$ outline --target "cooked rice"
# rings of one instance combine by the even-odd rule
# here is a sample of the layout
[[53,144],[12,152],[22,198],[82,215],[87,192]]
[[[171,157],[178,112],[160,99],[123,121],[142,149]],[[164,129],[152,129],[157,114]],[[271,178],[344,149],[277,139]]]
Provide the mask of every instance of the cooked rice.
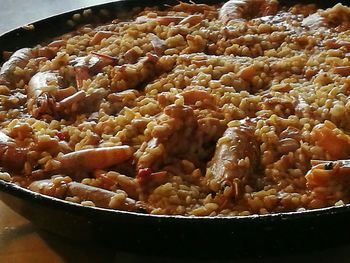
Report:
[[[350,8],[339,4],[327,10],[318,9],[315,5],[297,5],[290,7],[280,7],[277,14],[266,16],[252,14],[227,21],[218,18],[221,5],[210,6],[182,3],[175,7],[160,8],[146,8],[125,22],[118,20],[102,25],[83,25],[76,31],[56,38],[51,42],[33,47],[27,59],[13,60],[9,70],[2,68],[0,80],[0,114],[1,132],[9,137],[1,138],[0,179],[9,180],[35,191],[87,206],[96,206],[154,214],[171,214],[191,216],[232,216],[297,211],[332,206],[341,206],[350,202],[348,162],[338,163],[338,159],[350,159]],[[125,154],[125,158],[118,162],[109,150],[122,145],[130,146],[132,153],[122,150],[119,156]],[[33,81],[38,72],[53,74],[50,80],[44,79],[39,86]],[[312,160],[334,161],[319,167],[312,164]],[[100,157],[93,155],[96,148],[107,149]],[[77,24],[82,15],[75,15],[69,23]],[[72,184],[72,180],[92,188],[86,188]],[[78,155],[64,163],[69,153]],[[83,149],[89,153],[80,156]],[[92,16],[86,11],[82,16]]]

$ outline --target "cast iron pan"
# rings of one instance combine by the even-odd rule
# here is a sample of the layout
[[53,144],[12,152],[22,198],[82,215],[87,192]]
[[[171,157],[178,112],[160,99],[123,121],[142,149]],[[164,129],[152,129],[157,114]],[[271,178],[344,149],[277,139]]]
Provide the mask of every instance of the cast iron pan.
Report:
[[[350,235],[350,230],[348,226],[350,221],[350,205],[298,212],[225,218],[166,216],[158,216],[83,206],[35,193],[11,183],[0,180],[0,198],[14,210],[31,221],[38,227],[70,239],[81,241],[98,243],[116,250],[125,250],[134,252],[173,255],[199,255],[205,257],[238,257],[236,256],[288,253],[301,250],[306,251],[335,246],[348,240]],[[23,28],[18,28],[0,36],[0,52],[7,50],[13,51],[23,47],[31,46],[74,29],[66,23],[74,14],[83,12],[85,8],[50,17],[33,23],[35,30],[27,30]],[[166,2],[147,0],[141,1],[124,0],[112,3],[90,7],[95,15],[102,9],[110,10],[112,14],[122,10],[128,10],[137,6],[152,6]],[[321,7],[333,6],[338,1],[346,4],[347,0],[336,1],[290,1],[284,0],[285,4],[318,2]],[[169,4],[176,4],[176,1],[165,1]],[[213,3],[216,1],[195,1],[200,2]]]

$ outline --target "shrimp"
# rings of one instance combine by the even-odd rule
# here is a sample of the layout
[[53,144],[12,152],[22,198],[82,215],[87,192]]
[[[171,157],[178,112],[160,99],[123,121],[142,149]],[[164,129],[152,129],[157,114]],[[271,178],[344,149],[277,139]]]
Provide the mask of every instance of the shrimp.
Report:
[[49,59],[53,57],[56,53],[58,47],[37,47],[32,49],[30,48],[24,48],[20,49],[13,53],[9,60],[4,63],[0,70],[0,85],[12,85],[16,83],[20,80],[20,76],[16,75],[16,67],[23,68],[28,64],[30,59],[35,59],[35,65],[37,66],[41,61]]
[[[211,117],[205,117],[199,118],[195,115],[192,106],[171,104],[165,107],[163,113],[158,115],[154,128],[145,132],[147,133],[146,140],[135,154],[138,169],[150,168],[155,172],[165,163],[169,160],[189,160],[199,166],[203,161],[207,159],[217,138],[221,136],[226,126],[219,119]],[[192,144],[191,149],[187,146]]]
[[154,18],[147,17],[143,16],[138,17],[136,20],[137,23],[145,23],[149,21],[153,21],[161,25],[167,26],[172,23],[177,24],[184,25],[188,24],[189,26],[193,26],[200,23],[204,18],[202,15],[192,15],[187,17],[181,16],[161,16]]
[[350,51],[350,41],[341,40],[337,39],[328,39],[323,42],[324,46],[328,49],[334,49],[343,48],[347,50],[345,51]]
[[131,158],[133,154],[133,150],[131,146],[122,145],[124,146],[100,147],[102,148],[86,149],[77,151],[65,154],[56,158],[55,161],[58,161],[60,164],[59,168],[53,167],[46,168],[47,171],[54,170],[64,171],[68,173],[72,173],[82,171],[90,171],[107,168],[116,165],[120,164],[127,160]]
[[[52,72],[48,71],[46,72],[39,72],[34,75],[29,82],[27,89],[27,105],[28,111],[32,116],[36,118],[40,116],[57,116],[59,112],[71,105],[75,102],[79,102],[87,96],[84,91],[77,92],[75,88],[71,86],[67,88],[61,88],[62,84],[62,80],[58,73],[59,72]],[[58,100],[61,100],[61,102],[57,103]]]
[[307,181],[308,188],[313,188],[321,186],[330,185],[331,181],[342,180],[342,181],[347,180],[347,183],[350,183],[350,160],[322,161],[324,160],[311,160],[312,168],[308,172],[305,177]]
[[219,18],[223,23],[227,23],[231,20],[238,19],[242,19],[254,17],[274,15],[278,12],[278,0],[230,0],[223,5],[220,10],[219,14]]
[[341,200],[348,202],[349,198],[350,174],[350,160],[348,159],[346,160],[327,161],[317,160],[312,160],[311,163],[312,166],[305,176],[307,189],[311,192],[309,193],[315,198],[314,202],[309,204],[312,208],[316,208],[320,207],[319,202],[323,203],[325,202],[332,206],[336,201]]
[[[107,55],[92,53],[93,56],[79,57],[70,62],[75,71],[76,87],[71,86],[64,88],[62,78],[56,71],[39,72],[33,76],[29,82],[27,89],[28,101],[28,111],[35,117],[42,115],[60,115],[75,103],[83,101],[86,107],[82,107],[88,109],[103,97],[100,91],[87,95],[85,91],[81,90],[83,86],[83,81],[89,79],[93,75],[101,71],[104,66],[116,64],[116,59]],[[48,89],[48,87],[53,87],[52,89]]]
[[70,64],[74,67],[76,75],[76,85],[79,90],[83,85],[83,81],[88,79],[93,75],[94,75],[102,70],[102,68],[108,65],[114,65],[117,63],[117,59],[113,57],[104,54],[100,54],[95,52],[91,52],[92,56],[78,57],[71,61]]
[[335,67],[333,70],[334,73],[346,77],[350,76],[350,66],[338,66],[340,67]]
[[215,6],[210,6],[205,4],[201,4],[189,3],[179,2],[181,3],[177,5],[172,7],[171,9],[174,11],[178,12],[195,13],[203,13],[209,11],[214,11],[216,10]]
[[[159,57],[153,54],[148,53],[145,57],[142,58],[135,64],[119,66],[114,67],[110,72],[111,83],[111,87],[112,91],[122,91],[126,89],[132,89],[143,83],[148,80],[153,78],[161,70],[157,68],[157,64]],[[126,70],[129,66],[131,70]]]
[[185,104],[189,105],[190,104],[196,104],[196,102],[200,101],[204,103],[204,102],[210,105],[215,105],[215,97],[208,92],[204,90],[188,90],[181,93],[181,94],[184,98],[184,100]]
[[117,193],[107,190],[77,182],[66,182],[69,180],[63,180],[66,178],[62,178],[62,180],[57,180],[57,178],[52,180],[48,179],[36,181],[31,183],[28,187],[30,190],[46,195],[62,199],[68,197],[78,197],[82,201],[92,201],[96,206],[104,208],[116,208],[125,210],[132,211],[136,210],[136,201],[132,199],[125,196],[121,198],[123,200],[115,200],[117,196]]
[[35,57],[35,55],[32,49],[28,48],[24,48],[17,50],[10,58],[10,59],[3,64],[0,71],[0,84],[8,84],[17,82],[17,79],[15,74],[13,73],[16,67],[24,68],[26,66],[30,59]]
[[156,54],[156,55],[161,56],[165,50],[166,49],[166,45],[164,40],[161,39],[156,35],[152,33],[149,33],[149,38],[154,50]]
[[8,136],[4,133],[0,131],[0,164],[1,166],[9,169],[14,171],[18,171],[22,170],[27,159],[27,154],[28,150],[25,148],[18,147],[13,139]]
[[216,148],[216,150],[212,159],[208,164],[207,177],[209,180],[209,188],[216,192],[222,187],[229,186],[233,187],[233,190],[230,195],[236,197],[240,194],[238,189],[244,184],[248,183],[249,178],[251,177],[259,166],[260,158],[260,147],[254,135],[256,120],[254,119],[247,118],[240,121],[240,125],[236,127],[230,127],[224,132],[223,137],[219,139]]
[[313,13],[315,14],[312,14],[303,19],[302,24],[303,27],[307,27],[310,29],[315,30],[317,29],[326,27],[327,25],[325,18],[318,13]]
[[113,32],[109,31],[98,31],[90,41],[89,45],[96,45],[100,44],[103,39],[108,38],[114,34]]
[[44,88],[46,88],[51,85],[56,86],[57,88],[59,80],[59,76],[57,72],[37,72],[31,79],[28,84],[27,91],[27,100],[28,98],[27,107],[29,112],[32,116],[37,117],[43,114],[51,114],[55,112],[54,107],[55,102],[52,96],[49,92],[44,92]]
[[193,15],[189,16],[180,21],[179,25],[180,24],[184,24],[183,25],[189,24],[191,26],[198,24],[202,21],[203,21],[204,17],[201,15]]
[[333,123],[329,121],[325,121],[324,123],[316,125],[311,132],[311,138],[315,141],[316,145],[318,145],[323,148],[326,153],[328,154],[330,159],[334,160],[346,158],[350,157],[350,136],[346,134],[336,127]]
[[[78,90],[72,86],[65,88],[61,87],[63,86],[62,79],[57,72],[46,71],[48,72],[37,72],[31,79],[27,87],[27,107],[30,114],[35,117],[44,116],[44,117],[53,116],[61,116],[67,113],[71,113],[70,110],[73,104],[80,103],[78,109],[75,111],[90,111],[91,106],[93,106],[105,95],[98,91],[88,95],[84,90]],[[80,83],[80,80],[76,82]]]
[[[151,135],[141,147],[136,154],[137,158],[137,169],[152,168],[152,170],[157,170],[162,162],[163,162],[166,156],[177,156],[182,155],[188,152],[187,141],[192,134],[197,125],[192,108],[188,106],[179,106],[172,104],[164,108],[164,113],[159,115],[159,120],[158,127],[163,126],[163,129],[153,131]],[[181,128],[186,125],[186,133],[185,135]],[[183,143],[179,144],[177,140],[181,139]],[[150,156],[149,152],[155,152]]]

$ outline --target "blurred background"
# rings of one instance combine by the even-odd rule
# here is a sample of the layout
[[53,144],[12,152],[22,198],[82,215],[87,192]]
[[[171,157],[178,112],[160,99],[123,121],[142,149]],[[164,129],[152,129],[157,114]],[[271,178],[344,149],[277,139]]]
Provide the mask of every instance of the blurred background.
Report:
[[110,2],[113,2],[113,0],[0,0],[0,34],[5,32],[16,27],[21,26],[26,24],[49,16],[67,11],[83,7]]

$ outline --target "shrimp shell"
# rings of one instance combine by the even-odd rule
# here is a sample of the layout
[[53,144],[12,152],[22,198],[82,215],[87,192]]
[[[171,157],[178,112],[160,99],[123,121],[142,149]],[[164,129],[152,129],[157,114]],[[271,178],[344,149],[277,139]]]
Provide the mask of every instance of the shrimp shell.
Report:
[[[212,180],[216,181],[217,185],[223,186],[225,184],[234,185],[235,179],[244,180],[252,175],[259,165],[260,159],[260,150],[259,145],[254,136],[255,126],[255,121],[250,119],[243,119],[239,127],[228,127],[222,138],[218,142],[214,156],[209,163],[208,169],[211,176]],[[246,160],[249,159],[249,163],[245,166],[240,166],[240,160]],[[211,189],[215,191],[218,189]]]

